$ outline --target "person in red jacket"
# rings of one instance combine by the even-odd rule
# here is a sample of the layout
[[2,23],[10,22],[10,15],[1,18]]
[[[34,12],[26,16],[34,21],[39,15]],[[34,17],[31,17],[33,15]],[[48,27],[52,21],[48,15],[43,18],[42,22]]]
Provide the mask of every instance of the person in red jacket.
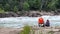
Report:
[[38,23],[39,27],[42,26],[44,26],[44,19],[42,17],[38,19]]

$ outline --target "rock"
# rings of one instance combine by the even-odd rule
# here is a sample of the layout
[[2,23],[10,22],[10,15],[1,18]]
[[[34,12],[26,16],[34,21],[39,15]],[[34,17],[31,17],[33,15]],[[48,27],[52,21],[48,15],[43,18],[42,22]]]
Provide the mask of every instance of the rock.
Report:
[[3,13],[0,13],[0,18],[7,17],[18,17],[18,15],[16,13],[12,12],[7,12]]
[[1,18],[5,17],[5,13],[0,13],[0,18],[3,17]]
[[48,15],[52,16],[56,15],[60,15],[60,13],[57,13],[60,11],[56,12],[52,11],[51,12],[41,11],[42,12],[36,11],[28,11],[30,12],[26,11],[22,12],[20,11],[16,12],[16,13],[12,11],[8,11],[10,12],[0,13],[0,18],[7,17],[18,17],[22,16],[26,17],[24,16],[35,17],[39,17],[43,15]]
[[19,18],[21,13],[20,11],[15,13],[18,15]]
[[[11,16],[12,17],[18,17],[18,15],[16,13],[12,12],[7,12],[6,15],[12,15]],[[9,17],[11,17],[9,16],[7,16]]]

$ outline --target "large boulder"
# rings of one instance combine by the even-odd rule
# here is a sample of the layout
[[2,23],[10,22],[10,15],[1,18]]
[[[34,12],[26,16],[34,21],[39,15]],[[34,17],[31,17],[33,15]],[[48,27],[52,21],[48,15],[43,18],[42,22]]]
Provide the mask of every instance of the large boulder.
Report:
[[6,17],[18,17],[18,15],[16,13],[12,12],[5,12]]
[[18,17],[18,15],[16,13],[12,12],[7,12],[3,13],[0,13],[0,18],[7,17]]

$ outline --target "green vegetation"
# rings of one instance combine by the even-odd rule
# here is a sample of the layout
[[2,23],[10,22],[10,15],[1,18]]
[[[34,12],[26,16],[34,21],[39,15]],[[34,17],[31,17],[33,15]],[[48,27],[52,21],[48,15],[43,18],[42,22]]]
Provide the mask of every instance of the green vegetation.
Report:
[[54,34],[54,32],[53,31],[49,31],[48,34]]
[[18,11],[17,7],[15,6],[13,11],[16,12]]
[[4,13],[4,10],[0,8],[0,13]]
[[23,10],[26,10],[24,11],[29,10],[29,4],[26,2],[24,2],[23,5]]
[[51,9],[52,10],[56,10],[57,9],[56,5],[58,1],[59,0],[53,0],[50,2],[49,3],[47,7]]
[[60,9],[60,0],[0,0],[0,8],[4,10],[5,11],[15,11],[13,12],[19,11],[26,10],[24,11],[33,10],[53,10]]
[[25,29],[21,32],[19,33],[22,34],[29,34],[30,32],[30,26],[26,25],[26,27],[25,25],[23,29]]

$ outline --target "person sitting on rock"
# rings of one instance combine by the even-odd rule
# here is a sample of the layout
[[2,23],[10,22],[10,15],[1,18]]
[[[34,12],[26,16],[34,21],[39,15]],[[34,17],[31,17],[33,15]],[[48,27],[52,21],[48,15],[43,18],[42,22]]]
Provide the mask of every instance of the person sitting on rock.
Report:
[[42,17],[38,19],[38,23],[39,27],[42,26],[43,28],[44,24],[44,19]]
[[48,27],[50,26],[50,24],[49,20],[47,20],[45,25]]

